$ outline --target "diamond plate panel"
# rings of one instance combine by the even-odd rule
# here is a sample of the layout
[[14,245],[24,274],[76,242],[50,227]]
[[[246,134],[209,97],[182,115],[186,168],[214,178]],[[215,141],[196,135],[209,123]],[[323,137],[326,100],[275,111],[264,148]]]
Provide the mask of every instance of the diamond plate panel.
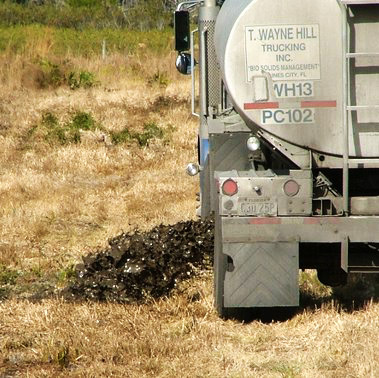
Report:
[[206,28],[207,32],[206,45],[207,67],[207,78],[208,100],[208,106],[212,106],[217,107],[221,102],[221,75],[219,66],[215,50],[214,44],[215,20],[209,20],[207,21],[200,21],[200,29],[203,30]]
[[224,307],[265,307],[288,306],[299,306],[298,268],[299,270],[298,243],[227,243],[223,245],[223,252],[232,258],[234,267],[234,271],[227,271],[225,275],[224,286]]

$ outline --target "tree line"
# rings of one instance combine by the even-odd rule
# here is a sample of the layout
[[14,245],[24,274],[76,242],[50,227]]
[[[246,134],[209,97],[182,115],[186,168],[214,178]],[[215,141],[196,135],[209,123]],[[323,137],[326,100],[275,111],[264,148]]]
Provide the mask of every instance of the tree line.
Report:
[[172,25],[172,14],[178,1],[174,0],[0,0],[0,25],[5,26],[35,24],[80,29],[88,27],[99,29],[104,28],[126,28],[143,30],[156,29],[163,29]]

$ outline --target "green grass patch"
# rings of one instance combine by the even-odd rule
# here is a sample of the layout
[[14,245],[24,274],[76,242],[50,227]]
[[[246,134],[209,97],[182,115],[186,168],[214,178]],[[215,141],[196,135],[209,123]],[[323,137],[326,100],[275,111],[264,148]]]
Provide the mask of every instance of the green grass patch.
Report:
[[120,131],[114,132],[111,133],[111,139],[113,144],[121,144],[132,140],[133,138],[132,134],[129,130],[128,128],[125,128]]
[[160,127],[153,121],[150,121],[144,124],[142,132],[131,132],[127,127],[120,131],[111,133],[112,144],[117,144],[124,143],[130,141],[136,141],[140,147],[145,147],[149,146],[150,142],[155,139],[163,139],[165,144],[170,142],[172,133],[175,129],[170,126],[168,128],[164,129]]
[[72,115],[70,120],[64,123],[60,122],[56,115],[51,112],[47,112],[42,115],[42,120],[38,125],[34,125],[28,132],[27,139],[36,138],[41,138],[51,144],[57,144],[64,145],[72,143],[79,143],[81,140],[81,131],[94,131],[97,129],[102,130],[102,126],[96,121],[90,113],[78,111]]
[[151,140],[156,138],[161,139],[162,139],[164,135],[164,131],[154,122],[149,122],[144,124],[144,130],[142,133],[138,133],[134,135],[134,137],[137,141],[140,147],[148,146]]
[[75,266],[74,264],[70,264],[70,265],[65,268],[64,268],[57,273],[57,280],[59,285],[61,286],[67,283],[68,281],[76,276]]
[[5,266],[1,264],[0,265],[0,285],[15,285],[17,279],[19,275],[19,274],[17,271],[10,269]]
[[173,46],[173,42],[172,38],[173,34],[172,29],[140,31],[127,29],[113,29],[109,28],[97,29],[89,27],[81,30],[70,28],[55,28],[36,24],[24,26],[20,25],[10,26],[0,26],[0,52],[5,51],[21,54],[29,55],[38,54],[39,49],[48,51],[48,55],[56,57],[76,56],[91,57],[95,55],[100,56],[102,51],[102,46],[104,39],[106,43],[106,50],[108,54],[116,52],[124,54],[134,54],[140,51],[142,45],[144,51],[155,54],[159,53],[164,54],[172,50]]
[[87,71],[83,71],[75,72],[71,71],[68,76],[67,78],[67,82],[70,88],[72,89],[85,88],[89,88],[93,87],[99,83],[96,81],[95,74],[91,72]]
[[170,143],[175,128],[170,125],[165,128],[158,126],[156,122],[150,121],[144,124],[142,132],[134,132],[126,128],[116,132],[108,132],[101,123],[97,122],[91,113],[77,111],[71,115],[69,120],[65,122],[61,122],[53,112],[46,112],[43,114],[40,122],[29,129],[25,137],[26,145],[34,140],[43,140],[52,145],[56,144],[63,145],[81,143],[81,133],[88,131],[94,131],[98,130],[110,135],[112,143],[115,145],[131,142],[137,143],[139,147],[148,147],[152,140],[161,139],[165,145]]
[[42,73],[38,78],[38,83],[41,88],[53,87],[56,88],[66,83],[67,81],[66,76],[64,70],[60,65],[53,63],[46,59],[41,59],[38,63],[41,69]]
[[267,364],[267,368],[272,371],[275,372],[279,373],[283,378],[293,378],[300,377],[301,375],[301,370],[300,366],[297,365],[286,361],[271,361],[273,362]]
[[69,65],[69,61],[65,60],[60,63],[55,63],[47,59],[38,59],[36,64],[37,70],[39,69],[38,74],[35,73],[35,80],[38,88],[50,88],[48,87],[57,88],[64,85],[70,86],[69,87],[74,90],[80,88],[91,88],[101,83],[96,80],[96,75],[92,72],[84,70],[72,70]]

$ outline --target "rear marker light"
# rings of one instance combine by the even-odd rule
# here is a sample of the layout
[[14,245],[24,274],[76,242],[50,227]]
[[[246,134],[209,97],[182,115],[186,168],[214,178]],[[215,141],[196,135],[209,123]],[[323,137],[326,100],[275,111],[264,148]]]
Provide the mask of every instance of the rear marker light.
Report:
[[247,148],[251,151],[253,152],[259,150],[260,146],[260,141],[257,137],[251,136],[253,137],[248,138],[247,143]]
[[296,181],[292,180],[287,180],[283,186],[283,190],[286,195],[290,197],[297,195],[300,189],[300,187],[298,183]]
[[235,195],[238,191],[238,187],[237,183],[233,180],[232,179],[228,179],[223,183],[222,188],[223,195],[224,194],[230,196],[231,196]]

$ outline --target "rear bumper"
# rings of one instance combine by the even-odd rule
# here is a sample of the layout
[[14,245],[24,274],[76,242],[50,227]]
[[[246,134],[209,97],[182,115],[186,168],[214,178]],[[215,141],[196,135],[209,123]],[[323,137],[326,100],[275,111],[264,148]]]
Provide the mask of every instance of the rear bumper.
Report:
[[340,243],[345,240],[354,243],[363,243],[368,242],[375,243],[379,243],[379,216],[352,216],[348,217],[222,217],[222,239],[224,243],[278,242],[319,243]]

